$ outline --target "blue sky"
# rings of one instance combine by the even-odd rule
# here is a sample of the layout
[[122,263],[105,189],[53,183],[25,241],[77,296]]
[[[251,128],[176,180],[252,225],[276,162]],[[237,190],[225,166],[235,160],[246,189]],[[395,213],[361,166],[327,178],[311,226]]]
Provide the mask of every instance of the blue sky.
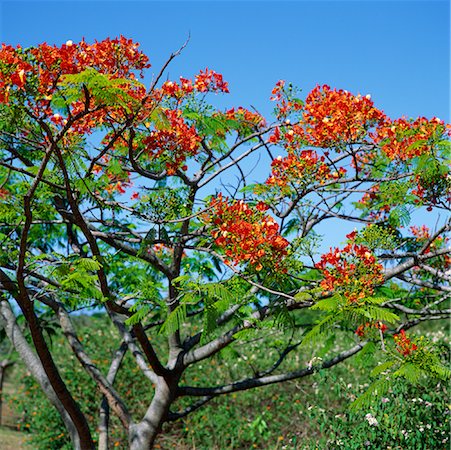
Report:
[[172,79],[181,75],[190,76],[206,66],[222,73],[230,85],[231,95],[219,101],[232,105],[253,106],[268,115],[272,107],[268,100],[270,91],[277,79],[286,79],[303,88],[305,94],[318,83],[325,83],[357,93],[371,93],[376,105],[392,116],[436,116],[450,121],[450,43],[450,14],[448,1],[266,1],[230,2],[214,1],[184,2],[122,1],[74,2],[61,0],[57,2],[33,1],[0,1],[0,41],[12,44],[33,45],[44,41],[60,44],[69,39],[76,41],[84,37],[88,41],[122,34],[141,43],[152,62],[152,70],[157,71],[169,54],[180,46],[190,33],[191,37],[188,47],[169,69]]

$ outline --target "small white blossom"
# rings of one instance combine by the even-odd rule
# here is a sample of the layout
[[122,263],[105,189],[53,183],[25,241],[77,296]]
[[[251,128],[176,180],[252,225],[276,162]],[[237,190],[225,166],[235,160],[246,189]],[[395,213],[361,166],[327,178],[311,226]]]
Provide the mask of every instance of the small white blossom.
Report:
[[372,414],[368,413],[369,414],[366,414],[365,418],[368,422],[370,426],[378,426],[378,422],[377,420]]
[[308,366],[307,366],[309,370],[312,369],[313,365],[317,362],[323,361],[322,360],[322,358],[318,357],[314,357],[308,362]]

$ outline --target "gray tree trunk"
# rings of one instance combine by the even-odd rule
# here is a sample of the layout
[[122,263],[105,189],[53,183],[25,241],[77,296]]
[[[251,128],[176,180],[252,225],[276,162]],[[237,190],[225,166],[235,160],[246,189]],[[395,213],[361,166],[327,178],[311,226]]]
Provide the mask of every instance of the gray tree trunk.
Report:
[[143,419],[140,423],[131,425],[129,431],[129,450],[148,450],[153,448],[156,438],[161,430],[162,425],[167,415],[169,408],[174,397],[175,385],[171,388],[166,381],[161,376],[157,385],[154,397]]
[[13,365],[14,365],[15,362],[8,359],[4,359],[0,364],[0,427],[3,423],[3,389],[6,370]]
[[17,325],[15,316],[7,300],[0,298],[0,324],[5,330],[10,341],[20,356],[23,362],[39,384],[49,400],[55,407],[58,411],[70,435],[74,450],[82,450],[80,439],[76,428],[71,418],[58,398],[49,381],[41,362],[31,348],[25,338],[19,326]]

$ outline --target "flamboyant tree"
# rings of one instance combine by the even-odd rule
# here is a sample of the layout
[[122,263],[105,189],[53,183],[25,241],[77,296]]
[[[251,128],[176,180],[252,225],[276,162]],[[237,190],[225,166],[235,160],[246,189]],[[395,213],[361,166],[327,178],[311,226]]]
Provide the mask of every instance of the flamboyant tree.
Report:
[[[375,106],[369,97],[318,85],[301,101],[295,88],[279,80],[271,94],[275,112],[271,122],[256,111],[238,107],[222,111],[208,103],[215,95],[228,93],[228,85],[220,74],[206,68],[193,77],[162,81],[167,67],[177,51],[147,87],[142,74],[151,64],[133,41],[121,37],[93,43],[69,41],[59,47],[43,44],[28,49],[3,45],[0,51],[0,277],[1,299],[0,322],[18,353],[64,421],[76,449],[95,449],[93,434],[98,425],[100,450],[108,447],[108,413],[116,414],[129,436],[130,449],[150,449],[164,423],[180,419],[219,395],[304,377],[338,364],[361,351],[381,347],[385,358],[372,374],[377,378],[356,405],[383,393],[393,379],[404,378],[412,383],[424,376],[449,377],[431,343],[405,331],[422,322],[449,317],[450,250],[446,235],[451,225],[446,220],[451,176],[448,164],[450,127],[438,118],[391,119]],[[271,367],[260,367],[224,384],[197,385],[184,380],[189,367],[221,353],[225,348],[275,329],[296,330]],[[76,357],[103,396],[99,422],[90,423],[57,367],[41,322],[51,314]],[[117,330],[124,345],[112,351],[109,373],[102,373],[78,337],[73,312],[102,310]],[[138,421],[131,416],[132,402],[115,390],[114,379],[128,350],[148,382],[148,410]],[[340,231],[343,223],[353,224],[346,235],[334,235],[331,249],[322,255],[318,227],[325,223]],[[314,349],[340,333],[348,337],[323,359],[315,358]],[[434,229],[409,223],[415,210],[440,217]],[[286,373],[283,360],[297,351],[311,362]],[[22,315],[28,329],[18,326],[17,316]],[[307,316],[315,319],[308,325],[298,319]]]

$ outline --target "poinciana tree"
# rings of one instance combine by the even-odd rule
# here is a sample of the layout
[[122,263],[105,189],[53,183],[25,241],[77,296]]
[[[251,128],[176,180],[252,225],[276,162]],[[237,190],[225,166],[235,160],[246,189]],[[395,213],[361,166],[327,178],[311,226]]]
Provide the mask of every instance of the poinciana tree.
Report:
[[[182,418],[217,396],[303,377],[334,366],[358,353],[381,347],[385,359],[373,370],[374,381],[367,392],[354,403],[356,407],[383,393],[394,379],[403,378],[413,383],[425,376],[450,377],[430,342],[405,332],[419,323],[448,317],[450,249],[445,238],[451,224],[445,220],[449,196],[449,126],[438,118],[392,119],[375,107],[370,97],[318,85],[301,101],[295,88],[280,80],[272,91],[274,117],[269,121],[256,111],[238,107],[220,111],[208,102],[229,89],[221,74],[207,69],[190,78],[162,82],[167,67],[177,51],[147,87],[139,79],[151,64],[133,41],[120,37],[90,44],[67,42],[60,47],[43,44],[28,49],[3,45],[0,52],[1,240],[0,274],[2,326],[22,359],[64,421],[75,449],[93,449],[96,423],[90,423],[59,372],[43,330],[42,315],[52,315],[79,362],[104,397],[100,410],[99,449],[108,448],[108,411],[116,415],[128,433],[130,449],[151,448],[164,423]],[[235,343],[257,338],[275,329],[295,330],[270,367],[260,367],[224,384],[188,385],[184,377],[191,366],[219,354]],[[94,308],[106,313],[124,344],[112,352],[109,372],[103,374],[78,338],[73,313]],[[114,379],[128,350],[148,382],[148,410],[139,421],[132,418],[130,401],[114,389]],[[320,255],[318,226],[328,223],[338,231],[342,222],[355,224],[355,231],[333,236],[335,247]],[[409,222],[415,209],[439,216],[435,230]],[[340,333],[348,337],[323,359],[316,358],[313,350]],[[284,371],[283,360],[296,351],[311,361],[294,371]],[[18,315],[23,315],[27,330],[17,324]],[[298,319],[307,316],[315,319],[308,325]]]

